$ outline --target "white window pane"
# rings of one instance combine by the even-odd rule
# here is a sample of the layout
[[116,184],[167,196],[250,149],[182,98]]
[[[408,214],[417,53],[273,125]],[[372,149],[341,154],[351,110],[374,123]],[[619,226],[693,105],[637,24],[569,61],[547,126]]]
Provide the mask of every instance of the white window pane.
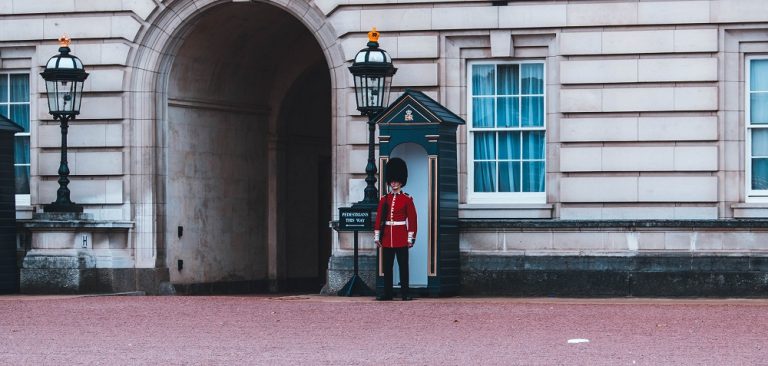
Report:
[[495,102],[494,98],[477,98],[477,97],[472,100],[473,106],[472,126],[476,128],[483,128],[494,127],[494,118]]
[[499,192],[521,192],[520,171],[520,162],[499,162]]
[[750,93],[750,120],[752,124],[768,124],[768,93]]
[[520,118],[519,105],[520,98],[516,97],[499,97],[497,101],[497,127],[518,127]]
[[10,106],[10,115],[8,118],[10,119],[21,127],[24,128],[24,132],[29,132],[30,110],[30,104],[15,104]]
[[4,73],[0,75],[0,114],[24,128],[25,134],[15,136],[13,149],[14,163],[14,169],[15,195],[30,195],[30,137],[28,133],[30,129],[30,83],[29,74],[10,74]]
[[768,189],[768,159],[764,158],[759,158],[755,159],[752,159],[752,189],[757,190],[764,190]]
[[30,164],[30,136],[14,136],[14,164]]
[[544,162],[523,162],[523,192],[544,192]]
[[26,74],[11,74],[10,77],[10,102],[29,102],[30,95],[29,84],[29,76]]
[[15,194],[30,194],[30,188],[29,184],[30,178],[30,166],[14,166],[15,174]]
[[761,129],[752,129],[752,156],[763,157],[768,157],[768,129]]
[[[471,93],[467,96],[471,118],[469,123],[472,146],[471,154],[473,193],[490,192],[506,193],[497,197],[504,201],[532,197],[524,192],[545,192],[546,135],[544,128],[546,121],[544,79],[544,64],[499,63],[495,65],[470,65],[469,80]],[[485,200],[492,196],[478,194],[472,199]]]
[[498,95],[519,95],[519,65],[513,64],[508,64],[506,65],[498,65],[498,78],[499,88]]
[[[0,103],[8,103],[9,99],[8,78],[8,74],[0,74]],[[3,115],[7,116],[7,113]]]
[[544,97],[522,97],[522,126],[527,127],[539,127],[543,126],[544,120]]
[[496,159],[495,132],[478,132],[474,134],[474,156],[475,160],[492,160]]
[[519,132],[499,132],[499,159],[506,160],[512,160],[514,159],[519,160],[521,156],[521,145],[520,147],[521,133]]
[[472,68],[472,85],[473,95],[495,95],[495,65],[474,65]]
[[750,65],[750,91],[768,91],[768,60],[751,60]]
[[543,64],[522,64],[522,94],[543,94]]
[[523,142],[523,159],[544,159],[545,155],[545,135],[544,131],[527,131],[522,134]]
[[496,162],[474,162],[474,192],[495,192],[495,168]]

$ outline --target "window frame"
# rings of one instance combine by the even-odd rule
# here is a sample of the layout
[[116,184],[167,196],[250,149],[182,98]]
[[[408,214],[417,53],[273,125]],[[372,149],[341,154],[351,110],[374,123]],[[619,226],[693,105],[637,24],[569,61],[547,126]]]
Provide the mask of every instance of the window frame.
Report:
[[[466,76],[467,88],[466,98],[467,112],[467,199],[468,203],[499,203],[522,204],[537,204],[546,203],[547,187],[547,140],[548,136],[547,129],[547,74],[546,59],[531,59],[529,60],[468,60]],[[543,123],[541,127],[513,127],[507,128],[487,127],[473,128],[473,110],[472,101],[473,97],[472,68],[476,65],[492,65],[496,67],[500,65],[522,65],[524,64],[537,64],[542,65],[543,90],[541,95],[543,99]],[[474,132],[494,132],[498,137],[498,133],[506,131],[511,132],[544,131],[544,156],[543,160],[544,180],[544,190],[540,192],[475,192],[474,187],[475,176],[474,167]],[[519,97],[527,96],[520,91]],[[494,97],[499,97],[495,90]],[[495,161],[500,161],[497,155]],[[522,66],[519,73],[522,75]],[[498,178],[498,169],[496,173]]]
[[745,202],[764,203],[768,203],[768,189],[762,190],[756,189],[752,189],[752,131],[755,129],[768,129],[768,124],[753,126],[751,120],[751,62],[754,60],[764,60],[768,61],[768,55],[756,55],[745,57],[745,108],[744,119],[745,135],[745,162],[744,166],[745,174],[745,191],[746,193]]
[[[18,69],[0,69],[0,74],[7,75],[4,85],[0,84],[0,87],[5,87],[8,98],[8,102],[0,101],[0,105],[7,106],[8,108],[8,118],[10,118],[10,109],[12,105],[23,105],[25,104],[29,106],[29,124],[28,131],[24,132],[15,133],[13,137],[24,136],[29,137],[30,150],[29,154],[30,158],[30,162],[27,164],[17,164],[14,160],[14,168],[18,166],[27,166],[30,170],[29,180],[28,185],[30,185],[30,193],[24,194],[15,194],[15,206],[31,206],[31,146],[32,140],[31,136],[33,115],[32,103],[33,97],[32,86],[32,74],[30,70]],[[28,102],[11,102],[10,97],[10,75],[27,75],[28,86],[30,93]]]

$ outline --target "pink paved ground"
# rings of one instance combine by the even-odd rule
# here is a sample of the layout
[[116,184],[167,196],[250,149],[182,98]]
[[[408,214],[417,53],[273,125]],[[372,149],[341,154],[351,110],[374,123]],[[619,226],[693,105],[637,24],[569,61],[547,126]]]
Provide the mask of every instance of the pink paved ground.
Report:
[[[0,365],[60,365],[83,364],[126,365],[143,364],[382,365],[755,365],[768,363],[768,300],[654,300],[632,299],[591,300],[518,299],[421,299],[411,302],[376,302],[369,298],[347,298],[312,296],[146,297],[44,297],[0,296]],[[567,344],[573,338],[589,339],[589,343]]]

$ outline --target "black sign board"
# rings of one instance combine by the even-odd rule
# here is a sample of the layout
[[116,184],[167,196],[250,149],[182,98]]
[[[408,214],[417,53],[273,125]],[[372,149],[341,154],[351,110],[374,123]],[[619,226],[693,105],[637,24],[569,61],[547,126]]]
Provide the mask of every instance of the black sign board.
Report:
[[372,213],[369,209],[365,209],[349,207],[341,207],[339,210],[339,231],[369,231],[373,229],[372,222]]

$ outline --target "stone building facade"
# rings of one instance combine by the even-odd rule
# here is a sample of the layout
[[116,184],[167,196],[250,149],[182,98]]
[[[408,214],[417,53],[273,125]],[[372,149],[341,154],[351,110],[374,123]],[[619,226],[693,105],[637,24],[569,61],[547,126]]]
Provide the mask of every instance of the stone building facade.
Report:
[[[169,284],[184,292],[318,288],[339,289],[351,270],[351,236],[328,228],[338,209],[362,199],[367,151],[367,124],[356,111],[349,65],[374,25],[382,34],[380,44],[394,59],[393,97],[406,88],[419,89],[468,121],[458,132],[459,218],[464,293],[655,295],[765,294],[768,283],[768,183],[768,145],[763,116],[768,111],[768,19],[768,2],[757,0],[474,1],[278,0],[0,0],[0,87],[8,90],[0,106],[27,128],[17,139],[17,217],[29,234],[23,243],[22,291],[159,291]],[[88,219],[63,222],[35,215],[41,205],[55,200],[60,129],[47,113],[40,70],[58,47],[55,39],[64,33],[74,39],[71,52],[82,59],[89,73],[81,112],[69,133],[72,200],[85,206]],[[373,241],[363,234],[363,268],[373,272]]]

